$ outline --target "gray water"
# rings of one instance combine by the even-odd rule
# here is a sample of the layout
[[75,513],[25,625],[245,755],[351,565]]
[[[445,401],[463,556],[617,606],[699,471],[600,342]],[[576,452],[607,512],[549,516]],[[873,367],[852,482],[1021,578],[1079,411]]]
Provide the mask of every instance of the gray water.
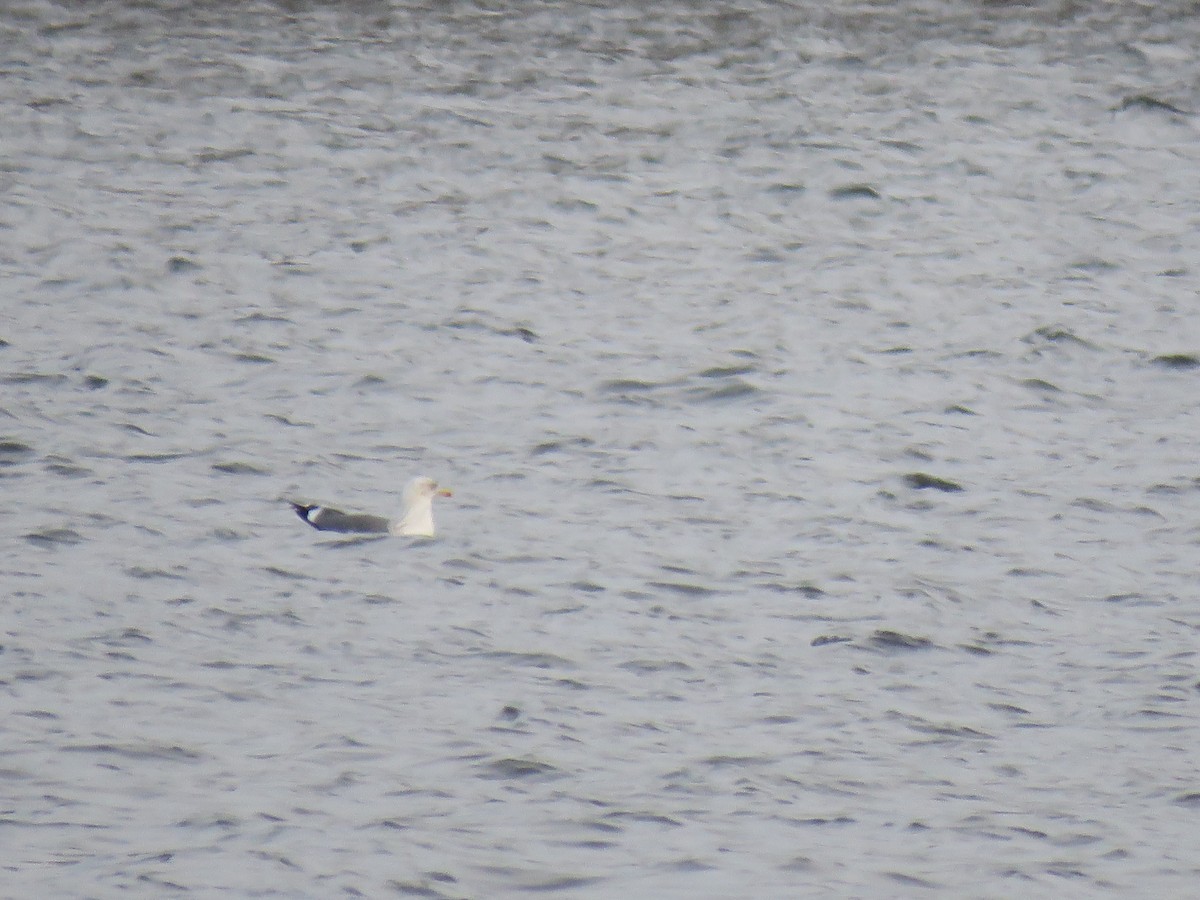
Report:
[[[0,487],[0,730],[0,895],[7,897],[979,897],[1196,896],[1200,877],[1199,467],[1197,463],[1200,26],[1194,3],[756,2],[737,3],[28,3],[0,13]],[[387,515],[414,474],[431,474],[456,494],[439,502],[437,540],[342,539],[308,529],[283,502],[295,498]]]

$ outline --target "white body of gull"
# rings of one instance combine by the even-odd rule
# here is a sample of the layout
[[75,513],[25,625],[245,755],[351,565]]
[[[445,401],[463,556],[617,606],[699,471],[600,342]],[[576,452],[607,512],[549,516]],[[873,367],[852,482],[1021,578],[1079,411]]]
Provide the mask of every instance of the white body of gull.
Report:
[[345,533],[360,533],[391,534],[395,536],[433,537],[435,533],[432,509],[432,501],[435,496],[451,497],[451,491],[439,488],[433,479],[422,476],[413,479],[406,485],[403,495],[403,507],[400,517],[393,521],[381,516],[346,513],[333,508],[317,505],[306,505],[289,501],[298,516],[317,530]]

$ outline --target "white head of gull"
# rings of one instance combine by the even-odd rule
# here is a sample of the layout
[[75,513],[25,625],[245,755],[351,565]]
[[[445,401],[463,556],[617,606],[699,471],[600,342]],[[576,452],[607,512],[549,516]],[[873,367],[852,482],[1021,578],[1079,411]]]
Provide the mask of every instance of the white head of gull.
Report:
[[347,513],[334,508],[317,505],[305,505],[289,501],[298,516],[317,530],[345,533],[368,533],[415,537],[435,537],[435,529],[432,510],[432,501],[435,496],[451,497],[451,491],[440,488],[434,480],[428,477],[421,476],[411,480],[405,487],[403,494],[403,505],[400,517],[393,521],[376,515]]
[[435,533],[432,508],[432,503],[435,496],[451,496],[450,490],[440,489],[434,480],[424,475],[411,480],[406,486],[403,493],[403,508],[401,517],[391,525],[390,532],[396,536],[410,536],[433,537]]

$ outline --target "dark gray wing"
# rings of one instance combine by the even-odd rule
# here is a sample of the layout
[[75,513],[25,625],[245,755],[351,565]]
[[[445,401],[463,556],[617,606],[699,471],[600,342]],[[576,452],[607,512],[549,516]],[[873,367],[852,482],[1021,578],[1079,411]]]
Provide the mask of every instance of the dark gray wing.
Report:
[[336,509],[315,505],[307,506],[293,502],[291,504],[299,517],[318,530],[345,533],[389,533],[390,523],[388,519],[383,517],[363,514],[348,514]]

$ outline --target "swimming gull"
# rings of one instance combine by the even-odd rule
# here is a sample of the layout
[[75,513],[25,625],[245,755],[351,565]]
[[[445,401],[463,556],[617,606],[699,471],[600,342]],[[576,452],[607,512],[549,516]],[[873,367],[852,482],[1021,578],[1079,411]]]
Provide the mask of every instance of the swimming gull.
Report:
[[382,516],[346,513],[334,508],[317,505],[306,505],[289,501],[298,516],[317,530],[345,533],[389,533],[395,536],[433,537],[435,533],[432,511],[432,501],[435,496],[451,497],[451,491],[440,488],[433,479],[422,476],[412,479],[406,486],[403,493],[403,506],[401,516],[393,522]]

